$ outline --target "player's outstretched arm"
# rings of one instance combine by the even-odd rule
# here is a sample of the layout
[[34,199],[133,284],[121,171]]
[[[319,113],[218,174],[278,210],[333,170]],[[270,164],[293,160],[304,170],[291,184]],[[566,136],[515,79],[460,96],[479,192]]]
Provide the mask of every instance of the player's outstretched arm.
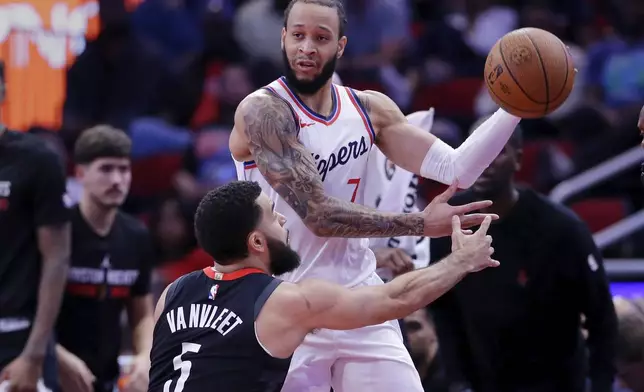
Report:
[[[479,271],[488,267],[495,267],[500,264],[491,258],[493,251],[491,244],[492,238],[486,234],[492,219],[487,218],[475,234],[466,234],[462,232],[459,218],[453,217],[453,253],[434,265],[401,275],[387,284],[349,289],[327,282],[314,280],[304,281],[297,285],[298,293],[301,297],[302,319],[297,321],[308,328],[352,329],[396,319],[402,318],[434,301],[454,286],[468,273]],[[296,309],[297,304],[290,308]]]
[[500,109],[478,127],[458,148],[454,149],[436,137],[410,123],[395,103],[384,94],[373,91],[356,92],[359,99],[369,115],[377,134],[376,143],[383,153],[397,165],[418,175],[438,181],[448,185],[457,180],[462,189],[470,187],[501,151],[521,119]]
[[235,132],[241,132],[260,171],[269,183],[301,218],[308,228],[318,236],[329,237],[384,237],[406,235],[424,235],[424,221],[422,213],[402,214],[385,213],[325,195],[323,184],[311,154],[298,139],[299,128],[292,110],[288,104],[281,99],[265,92],[258,92],[246,98],[238,107],[235,117]]

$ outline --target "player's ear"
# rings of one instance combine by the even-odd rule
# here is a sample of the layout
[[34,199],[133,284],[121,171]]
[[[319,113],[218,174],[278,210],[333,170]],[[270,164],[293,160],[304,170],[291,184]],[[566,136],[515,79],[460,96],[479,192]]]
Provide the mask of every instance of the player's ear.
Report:
[[252,231],[248,237],[248,247],[251,253],[264,253],[267,249],[266,250],[267,244],[266,237],[262,233],[258,231]]
[[520,171],[522,166],[523,150],[522,148],[517,148],[515,151],[515,172],[516,172]]
[[84,176],[85,175],[86,169],[85,165],[76,165],[74,170],[76,179],[81,180]]
[[284,50],[284,43],[286,35],[286,29],[287,28],[283,27],[281,33],[281,49]]
[[348,39],[346,36],[342,36],[339,40],[338,42],[337,57],[338,59],[341,58],[345,49]]

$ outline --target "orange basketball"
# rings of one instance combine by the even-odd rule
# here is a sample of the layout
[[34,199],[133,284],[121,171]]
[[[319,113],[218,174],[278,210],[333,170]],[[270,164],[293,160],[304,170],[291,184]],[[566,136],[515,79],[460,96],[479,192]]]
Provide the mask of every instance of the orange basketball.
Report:
[[544,116],[556,110],[568,97],[573,87],[576,71],[570,54],[564,43],[554,35],[544,30],[533,28],[523,28],[511,32],[502,37],[491,50],[486,60],[484,78],[489,92],[494,101],[506,111],[522,118],[536,118]]

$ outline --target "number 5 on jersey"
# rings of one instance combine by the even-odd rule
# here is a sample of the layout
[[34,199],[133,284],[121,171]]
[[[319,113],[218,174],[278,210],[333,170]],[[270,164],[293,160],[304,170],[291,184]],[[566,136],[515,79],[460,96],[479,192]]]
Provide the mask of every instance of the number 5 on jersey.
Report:
[[355,201],[357,194],[358,189],[360,184],[361,178],[353,178],[348,180],[347,184],[352,185],[355,187],[352,194],[351,201],[352,203],[355,202]]
[[[173,392],[182,392],[184,388],[185,383],[189,377],[192,365],[191,361],[183,360],[182,356],[189,352],[192,353],[198,353],[201,347],[199,344],[183,342],[182,345],[182,353],[173,358],[173,365],[175,371],[180,370],[180,375],[177,381]],[[163,392],[170,392],[171,385],[173,380],[167,380],[164,385]]]

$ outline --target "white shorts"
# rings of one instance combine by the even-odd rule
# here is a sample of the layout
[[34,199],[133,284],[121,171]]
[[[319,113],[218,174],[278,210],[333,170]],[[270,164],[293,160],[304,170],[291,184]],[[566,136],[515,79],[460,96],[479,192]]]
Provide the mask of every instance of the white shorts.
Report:
[[[382,324],[346,331],[336,331],[324,329],[309,334],[295,352],[283,387],[281,392],[329,392],[331,387],[337,392],[389,392],[393,391],[416,392],[423,392],[421,381],[408,352],[404,345],[401,331],[397,319]],[[362,284],[367,285],[382,284],[382,280],[374,274],[369,278]]]

